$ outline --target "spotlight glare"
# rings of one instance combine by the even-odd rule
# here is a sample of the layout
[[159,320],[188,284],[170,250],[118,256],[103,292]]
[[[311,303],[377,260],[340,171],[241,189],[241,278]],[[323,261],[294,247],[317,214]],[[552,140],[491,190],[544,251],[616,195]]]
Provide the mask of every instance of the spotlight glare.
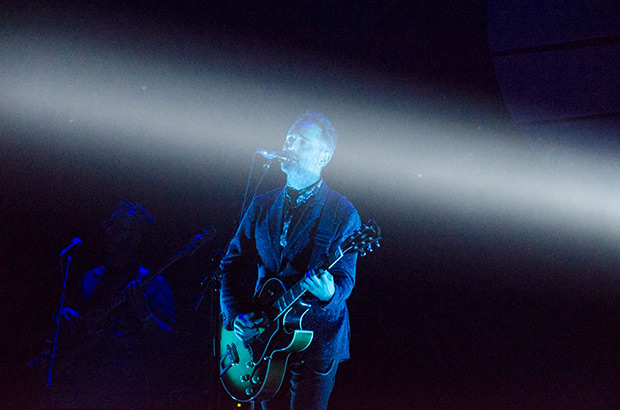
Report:
[[[524,157],[520,148],[498,143],[476,145],[454,133],[457,127],[447,118],[425,119],[413,110],[416,105],[403,99],[400,109],[363,100],[355,92],[357,79],[348,79],[340,72],[342,89],[331,91],[339,100],[309,98],[297,89],[278,85],[275,77],[261,80],[232,73],[225,66],[220,72],[206,66],[198,70],[186,65],[152,57],[127,61],[114,54],[114,50],[103,50],[58,37],[42,40],[19,33],[5,36],[0,64],[0,93],[3,97],[3,110],[11,117],[35,124],[68,124],[86,134],[98,135],[100,146],[105,136],[126,135],[125,143],[164,147],[169,151],[190,147],[197,158],[208,158],[223,167],[248,162],[247,155],[259,148],[280,148],[285,131],[280,124],[273,123],[274,113],[291,113],[290,119],[309,106],[326,107],[341,136],[334,160],[329,166],[335,181],[365,191],[374,186],[390,192],[390,203],[401,203],[403,208],[422,195],[448,208],[501,213],[517,222],[597,229],[605,235],[620,236],[620,200],[613,158],[591,155],[572,158],[557,158],[558,167],[551,171]],[[117,140],[110,136],[110,145]]]

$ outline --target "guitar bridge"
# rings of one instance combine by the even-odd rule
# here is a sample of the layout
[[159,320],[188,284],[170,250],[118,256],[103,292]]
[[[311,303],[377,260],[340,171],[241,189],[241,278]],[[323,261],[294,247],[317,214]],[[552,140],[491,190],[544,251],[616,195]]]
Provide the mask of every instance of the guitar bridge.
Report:
[[220,377],[224,374],[234,365],[239,363],[239,356],[236,345],[232,344],[228,344],[226,347],[226,352],[220,360]]

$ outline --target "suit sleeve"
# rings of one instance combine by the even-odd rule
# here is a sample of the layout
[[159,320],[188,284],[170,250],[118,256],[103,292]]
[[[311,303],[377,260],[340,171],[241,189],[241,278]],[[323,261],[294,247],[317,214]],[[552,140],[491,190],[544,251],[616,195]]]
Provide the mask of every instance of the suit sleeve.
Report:
[[224,323],[227,328],[231,330],[232,322],[237,315],[251,310],[250,302],[253,294],[253,287],[252,278],[256,278],[256,264],[257,254],[254,237],[254,230],[258,206],[255,199],[249,206],[235,235],[229,244],[226,254],[219,265],[222,273],[220,299]]

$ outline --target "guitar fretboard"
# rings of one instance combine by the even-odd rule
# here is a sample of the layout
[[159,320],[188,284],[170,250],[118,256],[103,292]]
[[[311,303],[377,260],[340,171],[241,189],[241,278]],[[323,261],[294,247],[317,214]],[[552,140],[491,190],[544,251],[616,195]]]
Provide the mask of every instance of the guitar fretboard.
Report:
[[[289,309],[299,298],[303,296],[306,291],[303,287],[300,280],[279,298],[272,306],[271,312],[275,316],[268,318],[273,321],[283,313]],[[311,269],[315,271],[317,275],[321,276],[323,274],[318,270],[323,269],[329,270],[332,267],[345,255],[346,251],[343,251],[341,247],[337,247],[336,249]]]

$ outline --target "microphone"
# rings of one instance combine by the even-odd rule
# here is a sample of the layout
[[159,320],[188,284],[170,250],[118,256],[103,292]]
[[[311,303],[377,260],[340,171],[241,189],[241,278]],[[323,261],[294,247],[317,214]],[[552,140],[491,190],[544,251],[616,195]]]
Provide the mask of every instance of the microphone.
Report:
[[290,156],[289,152],[285,151],[276,151],[262,150],[262,149],[255,152],[260,155],[261,155],[267,159],[271,160],[276,159],[283,162],[287,162],[290,161]]
[[65,254],[69,252],[73,249],[76,249],[80,247],[82,243],[82,242],[78,237],[74,238],[69,246],[63,250],[60,254],[61,257]]

